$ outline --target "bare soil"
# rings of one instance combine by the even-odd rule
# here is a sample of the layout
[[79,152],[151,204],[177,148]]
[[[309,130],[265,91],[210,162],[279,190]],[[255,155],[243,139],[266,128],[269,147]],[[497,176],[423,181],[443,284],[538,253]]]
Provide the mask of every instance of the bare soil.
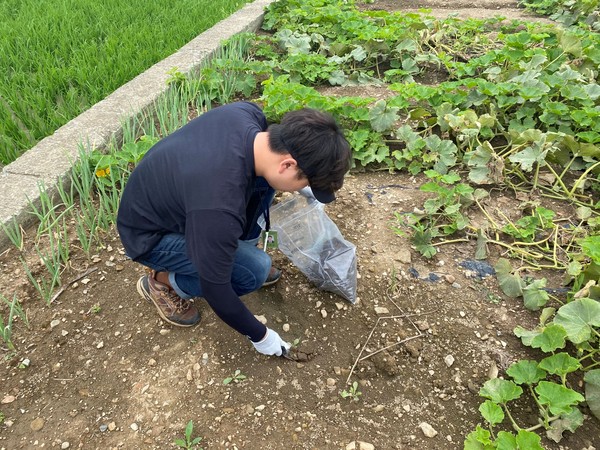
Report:
[[[185,330],[162,323],[152,306],[139,297],[134,286],[144,269],[125,257],[115,232],[106,236],[105,245],[91,261],[75,252],[71,269],[62,276],[69,287],[48,307],[28,285],[16,248],[0,254],[0,292],[11,296],[14,291],[29,313],[30,331],[17,321],[15,335],[18,354],[0,364],[0,408],[5,420],[0,426],[0,449],[71,448],[94,449],[175,449],[174,440],[183,437],[187,421],[194,420],[194,436],[203,436],[203,448],[258,449],[460,449],[465,436],[480,422],[478,390],[489,377],[502,376],[510,363],[521,358],[540,358],[540,354],[523,346],[513,333],[514,326],[534,327],[538,316],[523,309],[522,301],[504,298],[494,277],[480,278],[460,265],[474,256],[474,245],[467,243],[441,245],[437,257],[425,261],[411,246],[408,239],[393,232],[394,213],[411,212],[427,198],[418,190],[424,178],[384,172],[363,172],[350,175],[336,202],[325,209],[346,237],[358,247],[358,302],[354,305],[333,294],[317,290],[279,251],[271,252],[276,265],[285,271],[280,283],[242,298],[251,310],[290,341],[298,338],[309,360],[300,362],[257,354],[247,340],[224,325],[201,299],[196,301],[203,315],[200,325]],[[585,423],[575,434],[567,434],[560,445],[544,439],[545,448],[578,450],[600,448],[600,423],[584,409]],[[489,202],[515,218],[520,202],[509,193],[494,192]],[[536,425],[535,406],[521,401],[516,417],[525,426]],[[425,7],[434,3],[378,1],[368,7]],[[340,395],[349,381],[359,381],[358,402]],[[222,384],[238,370],[248,378],[237,383]],[[574,213],[562,204],[546,205],[567,217]],[[425,422],[435,430],[435,436],[426,438],[421,426]],[[490,265],[501,255],[500,249],[491,248]],[[559,287],[559,276],[550,277],[550,287]],[[573,378],[570,383],[581,391],[580,380]],[[29,367],[19,367],[25,358],[31,361]]]

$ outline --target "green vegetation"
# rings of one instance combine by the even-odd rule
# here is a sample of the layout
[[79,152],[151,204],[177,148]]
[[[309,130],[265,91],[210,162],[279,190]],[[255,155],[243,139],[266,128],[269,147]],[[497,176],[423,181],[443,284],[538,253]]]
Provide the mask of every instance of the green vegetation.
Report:
[[524,0],[520,3],[529,10],[539,14],[547,15],[551,18],[568,26],[576,24],[585,27],[590,27],[596,31],[600,30],[600,0]]
[[[156,116],[146,117],[126,126],[122,145],[114,143],[104,155],[82,150],[81,159],[60,189],[60,203],[43,200],[34,212],[40,223],[33,245],[47,270],[45,276],[29,279],[49,304],[69,255],[66,223],[75,222],[76,242],[88,255],[102,243],[103,233],[112,227],[122,188],[130,171],[154,142],[212,106],[241,97],[259,99],[269,119],[276,122],[286,112],[305,106],[328,110],[344,125],[354,150],[354,166],[426,175],[428,181],[420,188],[430,196],[421,209],[410,214],[396,213],[395,231],[408,234],[416,249],[426,257],[435,257],[438,247],[452,242],[475,240],[477,259],[485,259],[492,243],[520,265],[514,269],[509,259],[501,259],[494,265],[499,285],[506,297],[521,298],[528,309],[540,312],[539,324],[533,331],[517,326],[514,331],[524,344],[542,352],[539,360],[517,360],[502,379],[487,381],[479,393],[486,399],[480,409],[487,428],[479,425],[466,437],[465,448],[541,448],[540,430],[557,443],[565,431],[574,432],[582,422],[578,406],[585,400],[593,414],[600,417],[600,243],[599,232],[600,152],[600,34],[578,26],[567,28],[497,19],[481,20],[435,19],[425,14],[358,11],[351,2],[316,0],[281,0],[270,5],[263,24],[270,35],[243,35],[230,42],[212,61],[188,79],[173,68],[168,95],[156,106]],[[366,84],[386,87],[390,95],[384,99],[324,96],[316,89],[322,85],[359,86]],[[521,216],[514,221],[487,199],[496,190],[505,190],[517,197],[536,194],[521,203]],[[514,401],[526,397],[537,405],[540,425],[524,429],[514,417]],[[560,271],[570,289],[564,300],[546,290],[546,280],[529,275],[543,269]],[[4,230],[20,252],[24,247],[22,230],[15,225]],[[551,208],[548,198],[575,211],[567,219]],[[575,374],[583,375],[585,396],[575,389],[570,379]],[[361,394],[356,381],[341,396],[357,400]],[[486,218],[477,228],[469,218],[474,211]],[[245,379],[238,369],[224,384]]]
[[1,314],[0,317],[0,336],[10,351],[15,351],[16,349],[12,340],[13,323],[15,318],[18,317],[25,325],[28,329],[29,325],[27,316],[16,296],[12,296],[14,300],[10,301],[2,295],[0,294],[1,303],[9,307],[7,319],[5,320]]
[[247,379],[247,376],[242,373],[240,369],[236,369],[233,375],[229,377],[226,377],[223,381],[223,385],[227,385],[233,382],[234,383],[239,383]]
[[199,450],[203,450],[203,448],[198,446],[201,441],[204,438],[200,437],[192,438],[193,432],[193,422],[194,421],[190,420],[187,425],[185,431],[184,439],[176,439],[174,443],[179,447],[187,450],[191,450],[195,449]]
[[33,0],[15,2],[0,2],[0,93],[0,164],[6,164],[17,158],[21,153],[149,67],[172,53],[218,21],[226,17],[246,2],[242,0],[208,1],[183,0],[174,3],[163,0],[148,2],[132,2],[121,0],[109,0],[100,2],[65,0],[41,3]]
[[362,394],[363,393],[359,390],[358,383],[359,382],[354,381],[350,387],[347,390],[345,389],[340,392],[340,396],[345,399],[350,399],[357,402]]

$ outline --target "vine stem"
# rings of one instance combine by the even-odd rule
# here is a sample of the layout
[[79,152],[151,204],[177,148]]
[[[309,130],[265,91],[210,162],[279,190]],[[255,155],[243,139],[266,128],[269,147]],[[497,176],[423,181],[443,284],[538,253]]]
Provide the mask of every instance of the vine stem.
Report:
[[583,371],[588,371],[592,368],[598,366],[600,366],[600,362],[596,362],[592,364],[591,365],[584,368],[583,367]]
[[541,412],[543,416],[545,427],[548,428],[549,426],[549,421],[550,423],[548,412],[539,401],[539,400],[532,386],[528,384],[528,388],[530,392],[530,393]]
[[557,181],[563,190],[567,195],[568,199],[572,197],[572,193],[569,192],[569,190],[564,183],[562,179],[557,173],[551,166],[552,165],[547,165],[548,168],[556,178]]
[[522,429],[520,428],[512,416],[506,404],[504,403],[502,403],[502,407],[503,406],[507,416],[508,416],[510,421],[511,421],[513,427],[517,432]]
[[481,205],[477,199],[475,201],[478,206],[487,219],[489,220],[496,229],[500,229],[500,228],[489,214],[485,208]]
[[435,247],[436,246],[444,245],[453,243],[464,242],[470,242],[470,239],[466,238],[457,238],[459,239],[447,240],[442,241],[435,243],[430,244]]
[[[540,423],[540,424],[533,426],[529,428],[525,429],[525,431],[531,432],[543,427],[545,427],[545,424]],[[548,419],[548,423],[550,423],[560,418],[560,416],[554,416]]]
[[581,183],[584,181],[588,173],[589,173],[595,168],[599,166],[600,166],[600,161],[597,161],[597,162],[588,168],[575,182],[570,192],[569,190],[569,195],[572,196],[579,185]]

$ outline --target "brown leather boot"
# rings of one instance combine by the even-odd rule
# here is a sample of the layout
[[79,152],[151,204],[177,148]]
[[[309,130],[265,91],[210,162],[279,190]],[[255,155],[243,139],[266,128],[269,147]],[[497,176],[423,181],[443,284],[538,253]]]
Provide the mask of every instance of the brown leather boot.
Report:
[[160,316],[167,322],[173,325],[183,327],[189,327],[197,324],[200,320],[200,314],[198,310],[191,300],[182,299],[175,291],[168,286],[157,281],[155,277],[157,272],[153,271],[148,275],[144,275],[137,281],[137,289],[139,294],[148,301],[155,305]]

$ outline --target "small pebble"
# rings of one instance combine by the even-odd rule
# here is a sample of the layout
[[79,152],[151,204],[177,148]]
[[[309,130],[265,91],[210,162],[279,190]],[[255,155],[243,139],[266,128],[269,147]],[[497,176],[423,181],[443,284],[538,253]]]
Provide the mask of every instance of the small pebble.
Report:
[[52,329],[59,325],[60,324],[60,320],[56,319],[54,320],[52,320],[50,324],[51,329]]
[[426,437],[431,438],[435,437],[438,433],[431,425],[426,422],[421,422],[419,425],[423,433]]
[[134,431],[138,431],[139,427],[137,423],[132,423],[130,426],[130,428]]
[[116,425],[115,422],[112,422],[108,424],[108,430],[110,431],[114,431],[116,429]]
[[43,428],[45,423],[44,419],[37,417],[39,418],[34,419],[30,424],[30,427],[32,431],[39,431]]
[[69,448],[70,447],[70,443],[68,441],[64,441],[61,445],[61,449],[63,449],[64,450]]
[[327,316],[328,315],[326,310],[324,309],[323,309],[320,311],[323,318],[326,318]]
[[108,426],[103,424],[102,426],[101,424],[99,428],[101,432],[103,432],[107,431],[108,427]]
[[290,325],[288,323],[284,323],[286,324],[283,324],[282,328],[284,332],[289,332],[290,328]]
[[256,319],[261,323],[264,325],[266,325],[267,321],[267,318],[263,315],[255,315]]
[[444,361],[447,366],[447,367],[451,367],[454,363],[455,359],[454,359],[453,355],[447,355],[444,359]]

